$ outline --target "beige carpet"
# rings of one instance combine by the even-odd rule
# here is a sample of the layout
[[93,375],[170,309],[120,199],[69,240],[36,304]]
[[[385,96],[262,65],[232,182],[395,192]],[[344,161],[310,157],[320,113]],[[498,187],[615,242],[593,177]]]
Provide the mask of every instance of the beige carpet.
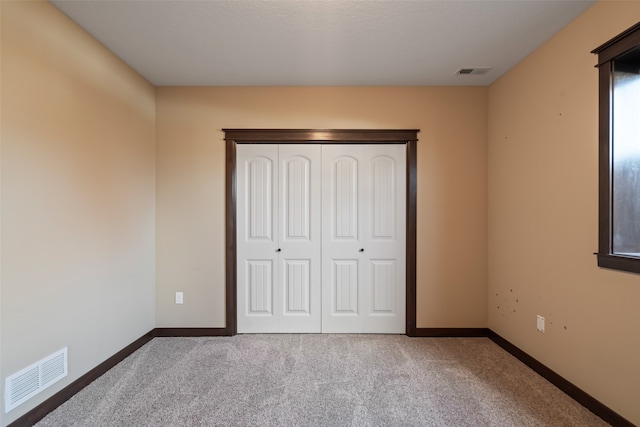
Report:
[[607,424],[486,338],[411,338],[393,335],[241,335],[233,337],[193,338],[155,338],[42,420],[37,426],[490,426],[602,426]]

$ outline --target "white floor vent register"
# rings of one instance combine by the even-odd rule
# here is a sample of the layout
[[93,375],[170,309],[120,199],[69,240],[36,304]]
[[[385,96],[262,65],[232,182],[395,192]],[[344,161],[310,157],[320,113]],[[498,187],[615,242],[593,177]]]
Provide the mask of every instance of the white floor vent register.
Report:
[[67,353],[67,347],[10,376],[6,378],[5,385],[5,414],[32,397],[66,376],[68,372]]

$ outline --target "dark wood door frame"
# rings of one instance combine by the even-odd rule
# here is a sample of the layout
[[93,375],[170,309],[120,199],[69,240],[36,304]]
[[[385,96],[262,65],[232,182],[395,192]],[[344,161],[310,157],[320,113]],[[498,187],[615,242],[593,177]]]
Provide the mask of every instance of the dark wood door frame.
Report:
[[418,130],[324,130],[299,129],[222,129],[225,133],[226,169],[225,176],[226,198],[225,215],[226,241],[225,280],[226,296],[225,300],[226,314],[226,324],[224,335],[237,335],[237,267],[236,216],[237,212],[236,189],[236,144],[329,144],[333,143],[352,144],[405,144],[407,148],[406,223],[406,335],[416,337],[416,208],[417,186],[417,136]]

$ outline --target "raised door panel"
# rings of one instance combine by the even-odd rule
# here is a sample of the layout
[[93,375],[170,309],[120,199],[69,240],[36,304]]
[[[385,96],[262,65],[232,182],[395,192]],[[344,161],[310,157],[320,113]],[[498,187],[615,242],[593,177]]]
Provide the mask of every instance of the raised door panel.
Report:
[[244,191],[246,191],[246,210],[245,223],[247,240],[253,241],[257,240],[272,241],[274,236],[273,232],[274,222],[273,189],[274,185],[273,178],[275,166],[272,159],[262,156],[256,156],[247,161],[245,168]]
[[371,299],[372,303],[371,312],[372,315],[391,315],[395,314],[395,284],[395,260],[371,260],[370,264],[371,268],[370,274],[372,286],[371,289]]
[[285,260],[283,263],[284,267],[282,272],[285,289],[284,295],[285,299],[284,310],[285,314],[297,314],[310,315],[310,298],[311,294],[310,281],[311,278],[310,273],[311,260]]
[[330,291],[332,292],[331,301],[332,306],[331,311],[333,316],[358,315],[358,260],[333,260],[332,265],[333,269],[332,273]]
[[283,233],[282,237],[282,241],[297,240],[310,241],[311,215],[311,159],[301,156],[293,156],[282,161],[282,193],[283,209],[281,213],[283,225],[282,229]]
[[371,237],[373,240],[378,239],[393,239],[396,234],[396,170],[396,163],[393,159],[386,156],[382,156],[373,159],[371,163],[371,171],[373,179],[371,191],[372,195],[371,211],[372,223]]
[[352,157],[342,156],[332,161],[331,168],[331,188],[330,192],[334,192],[331,202],[331,221],[330,225],[333,239],[343,241],[347,240],[352,241],[356,241],[358,237],[358,161]]
[[248,316],[273,316],[273,266],[271,261],[245,260],[246,274],[247,279],[246,284],[248,290],[245,309]]

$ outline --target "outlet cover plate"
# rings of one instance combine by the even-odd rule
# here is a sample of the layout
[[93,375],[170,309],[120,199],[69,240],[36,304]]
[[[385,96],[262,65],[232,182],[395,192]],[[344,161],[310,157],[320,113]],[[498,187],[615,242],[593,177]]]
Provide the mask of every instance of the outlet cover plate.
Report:
[[537,315],[537,330],[542,333],[546,332],[545,331],[545,319],[543,316]]

